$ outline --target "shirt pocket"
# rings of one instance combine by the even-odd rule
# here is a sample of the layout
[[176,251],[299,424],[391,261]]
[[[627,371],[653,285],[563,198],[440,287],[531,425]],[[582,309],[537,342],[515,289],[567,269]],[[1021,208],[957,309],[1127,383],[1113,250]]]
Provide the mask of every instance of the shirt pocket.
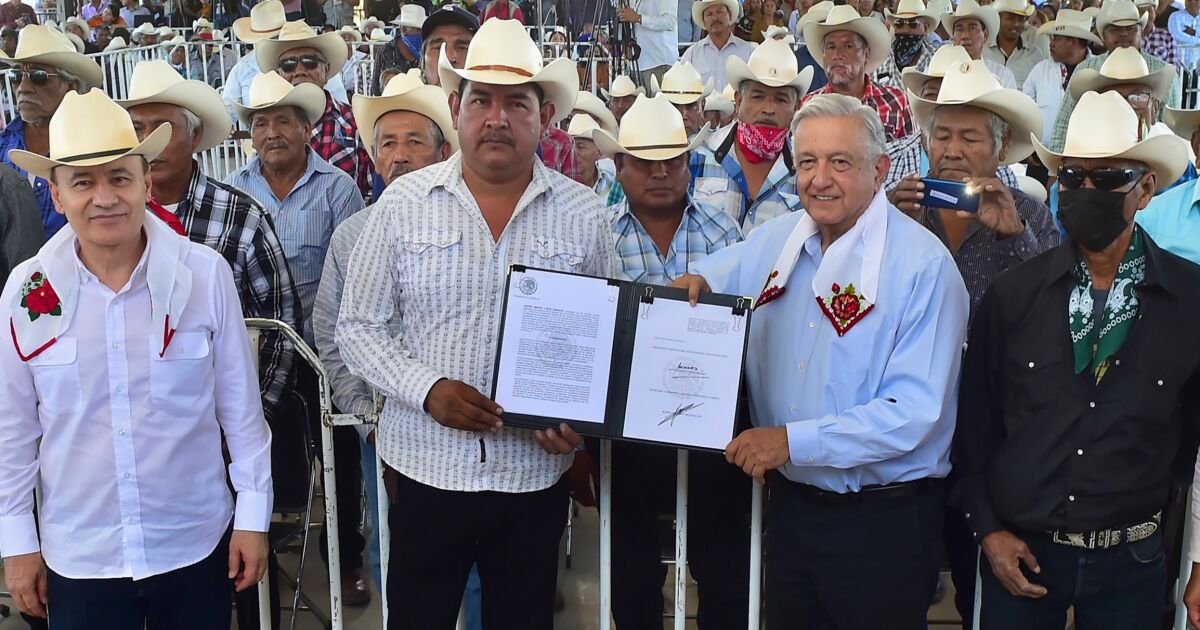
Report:
[[462,235],[460,230],[451,228],[418,231],[401,238],[400,246],[404,256],[399,290],[403,293],[419,295],[426,295],[443,292],[446,287],[443,273],[458,268],[457,260],[462,256]]
[[583,248],[571,241],[547,236],[534,236],[531,248],[534,257],[535,267],[572,271],[576,270],[586,259]]
[[155,336],[150,339],[151,369],[150,389],[152,406],[157,407],[194,411],[207,405],[214,393],[213,361],[211,355],[211,339],[206,331],[181,332],[177,331],[160,357],[159,350],[162,338]]
[[695,201],[728,213],[726,201],[729,189],[729,181],[721,177],[697,177],[694,181],[692,196]]
[[1005,376],[1005,389],[1001,392],[1005,405],[1013,405],[1016,413],[1008,412],[1004,414],[1006,421],[1038,419],[1060,397],[1061,391],[1053,385],[1055,379],[1060,378],[1065,367],[1062,363],[1067,360],[1062,349],[1057,346],[1047,346],[1027,345],[1010,346],[1005,353],[1005,364],[1003,372]]
[[63,338],[58,340],[29,361],[29,365],[36,390],[40,409],[51,414],[63,414],[77,412],[82,407],[82,394],[79,370],[77,338]]

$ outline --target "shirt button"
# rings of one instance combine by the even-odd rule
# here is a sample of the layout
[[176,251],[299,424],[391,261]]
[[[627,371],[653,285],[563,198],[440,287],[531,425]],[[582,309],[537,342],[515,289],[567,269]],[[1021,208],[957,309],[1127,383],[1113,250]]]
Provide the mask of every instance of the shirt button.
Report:
[[1118,366],[1119,366],[1121,362],[1120,359],[1116,359],[1114,362],[1115,365]]
[[793,404],[791,405],[790,406],[790,411],[795,412],[797,408],[798,407],[794,404]]
[[971,518],[971,513],[968,512],[963,515],[967,518]]
[[128,472],[124,474],[124,478],[129,479],[131,478],[131,473],[128,473]]
[[1089,406],[1090,408],[1094,408],[1096,407],[1096,403],[1093,401],[1094,402],[1089,402]]
[[122,436],[126,435],[126,430],[124,429],[120,429],[119,431],[119,435]]
[[806,365],[805,362],[801,362],[798,364],[798,368],[802,370],[805,369]]
[[815,328],[815,322],[809,322],[809,324],[808,324],[810,328]]
[[1162,386],[1164,385],[1164,381],[1162,380],[1158,380],[1157,383],[1157,385],[1161,387]]
[[1031,369],[1035,367],[1035,362],[1032,362],[1032,361],[1028,363],[1028,367]]
[[1074,502],[1075,500],[1075,496],[1073,495],[1069,495],[1068,499],[1070,502]]
[[1081,456],[1084,454],[1084,450],[1082,449],[1078,449],[1077,451],[1077,455]]
[[115,342],[111,344],[114,349],[119,349],[120,345],[119,343]]

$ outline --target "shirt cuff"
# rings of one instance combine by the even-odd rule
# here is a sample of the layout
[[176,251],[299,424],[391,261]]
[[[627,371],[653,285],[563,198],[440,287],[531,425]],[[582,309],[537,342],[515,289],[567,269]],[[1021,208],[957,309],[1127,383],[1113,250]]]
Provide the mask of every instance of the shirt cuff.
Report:
[[36,521],[33,513],[19,515],[0,517],[0,553],[5,557],[23,555],[40,551],[40,545],[37,533]]
[[990,506],[983,505],[974,507],[964,511],[964,516],[971,531],[976,544],[981,544],[982,539],[988,534],[1006,529],[994,515]]
[[412,380],[414,384],[412,388],[405,392],[402,392],[402,396],[407,404],[413,408],[424,413],[428,413],[425,407],[426,400],[433,386],[439,381],[449,377],[444,377],[430,369],[421,366],[418,373],[414,375]]
[[234,519],[234,530],[260,532],[268,532],[271,520],[273,501],[273,492],[267,492],[237,491]]
[[794,466],[812,466],[817,464],[819,454],[818,431],[818,424],[816,420],[806,420],[785,424],[788,440],[790,461]]

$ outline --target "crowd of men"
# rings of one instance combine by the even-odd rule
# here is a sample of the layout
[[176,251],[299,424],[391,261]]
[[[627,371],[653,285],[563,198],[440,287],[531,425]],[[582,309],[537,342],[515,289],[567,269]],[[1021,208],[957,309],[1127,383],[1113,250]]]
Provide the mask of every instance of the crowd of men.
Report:
[[[1200,463],[1200,190],[1200,109],[1181,109],[1177,66],[1148,50],[1156,4],[1108,0],[1095,12],[1066,8],[1035,30],[1024,0],[934,6],[902,0],[879,15],[852,5],[799,2],[794,29],[772,26],[755,45],[732,33],[743,12],[737,0],[696,0],[690,16],[707,34],[683,53],[653,38],[675,31],[674,1],[622,9],[649,53],[637,76],[616,75],[598,95],[582,90],[574,61],[545,57],[519,20],[452,7],[398,12],[397,63],[378,64],[376,96],[349,90],[341,75],[362,36],[314,29],[276,0],[262,1],[229,30],[253,49],[230,65],[220,90],[155,54],[136,61],[124,99],[109,98],[104,70],[60,29],[28,23],[5,56],[16,115],[0,133],[0,302],[10,324],[0,360],[0,542],[6,585],[28,621],[60,628],[227,629],[236,598],[241,629],[257,627],[254,584],[277,566],[267,538],[274,503],[292,505],[309,490],[305,469],[284,468],[319,435],[317,375],[278,334],[250,349],[243,317],[282,320],[321,357],[337,412],[371,415],[382,398],[377,424],[334,429],[343,602],[364,605],[379,574],[379,524],[363,539],[357,497],[390,502],[389,628],[452,628],[465,601],[471,628],[552,628],[571,467],[591,473],[597,445],[564,426],[536,431],[507,426],[491,391],[508,270],[513,264],[624,280],[755,297],[745,369],[748,410],[724,453],[690,453],[688,555],[701,628],[743,628],[750,605],[749,478],[767,485],[764,615],[770,628],[923,628],[946,556],[964,626],[971,627],[978,575],[982,628],[1062,629],[1071,613],[1078,628],[1155,629],[1173,614],[1173,576],[1183,556],[1197,562],[1184,599],[1192,623],[1200,624],[1200,541],[1183,548],[1187,490]],[[630,442],[612,444],[612,614],[619,628],[662,628],[664,579],[656,528],[675,490],[674,448]],[[198,156],[228,144],[235,126],[248,135],[252,158],[229,175],[207,172]],[[943,184],[964,184],[973,206],[946,205]],[[391,471],[387,497],[376,496],[376,451]]]

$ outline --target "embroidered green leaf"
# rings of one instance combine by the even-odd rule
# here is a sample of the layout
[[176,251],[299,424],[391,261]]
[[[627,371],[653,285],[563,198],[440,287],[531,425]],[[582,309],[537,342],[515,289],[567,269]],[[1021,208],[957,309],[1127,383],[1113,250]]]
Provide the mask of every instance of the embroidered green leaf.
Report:
[[52,316],[61,316],[62,312],[61,303],[52,309],[49,314]]
[[40,316],[40,314],[33,311],[27,311],[29,315],[30,319],[31,322],[37,320]]
[[27,296],[23,295],[20,302],[20,306],[27,309]]

